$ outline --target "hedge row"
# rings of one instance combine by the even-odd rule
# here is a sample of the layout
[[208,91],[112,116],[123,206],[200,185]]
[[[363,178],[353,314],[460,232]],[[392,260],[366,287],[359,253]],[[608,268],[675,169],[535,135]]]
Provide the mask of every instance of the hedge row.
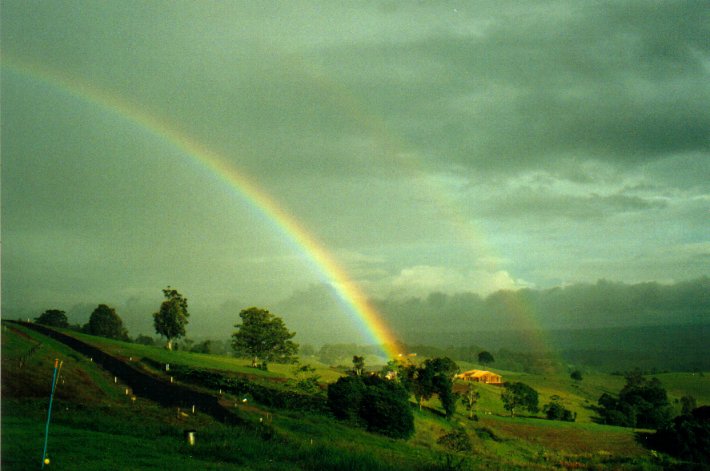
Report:
[[171,406],[190,407],[194,405],[198,410],[208,414],[222,422],[230,424],[245,424],[245,421],[219,403],[219,397],[194,390],[182,385],[173,384],[161,378],[155,377],[103,351],[76,338],[39,324],[11,321],[39,332],[61,342],[84,355],[119,378],[126,384],[132,388],[134,394],[155,401],[164,406]]
[[[176,379],[194,384],[213,390],[219,389],[237,395],[249,395],[254,401],[265,406],[276,408],[322,413],[327,413],[329,410],[325,397],[308,394],[292,390],[273,387],[251,381],[245,378],[231,376],[212,370],[170,364],[170,374]],[[158,367],[163,367],[162,363]]]

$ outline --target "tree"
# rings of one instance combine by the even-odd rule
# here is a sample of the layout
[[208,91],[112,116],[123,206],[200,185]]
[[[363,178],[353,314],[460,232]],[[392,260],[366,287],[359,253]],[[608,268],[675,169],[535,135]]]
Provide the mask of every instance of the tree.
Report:
[[536,413],[539,409],[538,394],[533,388],[521,382],[517,382],[513,383],[505,383],[504,386],[505,389],[501,396],[505,409],[511,412],[511,417],[515,416],[515,412],[517,408],[523,408],[532,413]]
[[238,330],[232,334],[232,346],[237,356],[252,357],[252,367],[259,367],[259,360],[263,361],[261,366],[265,368],[265,362],[269,361],[289,362],[298,350],[298,345],[291,340],[296,333],[289,332],[281,318],[274,315],[267,310],[253,307],[240,311],[242,323],[234,325]]
[[190,348],[190,352],[195,353],[200,353],[207,354],[211,353],[212,341],[208,339],[203,341],[196,344]]
[[414,418],[408,401],[409,393],[397,382],[384,379],[376,375],[367,376],[350,375],[339,378],[337,382],[329,384],[327,394],[329,407],[337,419],[348,421],[353,424],[364,426],[370,431],[395,438],[408,438],[414,432]]
[[104,304],[100,304],[92,313],[85,329],[88,334],[123,340],[129,340],[127,332],[120,317],[117,314],[115,310]]
[[448,419],[454,414],[458,396],[453,391],[453,378],[458,369],[457,364],[447,357],[428,359],[419,367],[404,367],[401,372],[401,380],[407,390],[413,393],[421,411],[423,401],[430,399],[435,393],[438,397]]
[[583,379],[582,372],[579,370],[574,370],[570,375],[571,379],[575,380],[576,381],[580,381]]
[[606,393],[599,398],[597,411],[600,415],[602,423],[630,427],[651,428],[658,429],[668,424],[672,416],[672,408],[668,400],[666,392],[657,378],[647,379],[637,370],[626,375],[627,383],[616,398]]
[[69,326],[68,320],[65,311],[55,309],[47,310],[35,319],[35,322],[51,327],[68,328]]
[[483,351],[478,354],[478,362],[483,365],[487,365],[494,362],[495,361],[493,356],[490,352],[486,351]]
[[353,374],[357,376],[362,376],[364,369],[364,358],[365,357],[361,356],[354,355],[352,360],[353,364],[353,368],[351,372]]
[[480,398],[480,393],[477,389],[472,382],[469,382],[466,392],[462,395],[462,401],[467,411],[469,412],[468,417],[469,419],[473,419],[476,406],[477,403]]
[[671,422],[661,428],[648,438],[649,444],[653,449],[660,450],[685,460],[700,464],[702,466],[688,466],[688,469],[706,469],[710,463],[710,406],[702,406],[682,415],[678,416]]
[[166,347],[169,351],[173,349],[173,340],[184,336],[186,332],[185,327],[188,322],[189,313],[188,310],[188,301],[176,290],[169,286],[162,290],[166,299],[161,304],[159,312],[153,314],[155,331],[160,335],[166,338]]
[[403,387],[396,382],[383,379],[376,375],[364,377],[365,389],[360,414],[366,423],[368,431],[379,433],[394,438],[408,438],[414,433],[414,419],[409,403],[409,395]]
[[330,409],[337,419],[347,421],[353,424],[361,424],[360,412],[365,390],[365,385],[361,378],[357,376],[345,376],[339,378],[336,382],[328,385],[327,395],[328,405]]
[[138,344],[151,346],[155,345],[154,339],[152,337],[142,334],[140,334],[135,338],[134,343]]

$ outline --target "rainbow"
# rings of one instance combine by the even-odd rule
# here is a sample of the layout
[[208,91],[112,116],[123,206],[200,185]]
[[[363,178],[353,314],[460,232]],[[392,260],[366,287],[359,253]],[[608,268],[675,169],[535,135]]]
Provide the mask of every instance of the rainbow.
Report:
[[384,352],[390,359],[397,356],[397,339],[365,294],[318,239],[306,229],[269,194],[244,172],[238,169],[223,156],[156,116],[152,115],[126,100],[103,90],[77,78],[47,67],[29,63],[4,55],[1,64],[3,69],[41,82],[55,89],[68,93],[75,98],[99,107],[108,112],[113,113],[160,138],[206,169],[226,185],[236,194],[260,212],[280,233],[289,243],[302,253],[312,266],[330,285],[339,299],[356,321],[363,332],[375,343],[382,346]]

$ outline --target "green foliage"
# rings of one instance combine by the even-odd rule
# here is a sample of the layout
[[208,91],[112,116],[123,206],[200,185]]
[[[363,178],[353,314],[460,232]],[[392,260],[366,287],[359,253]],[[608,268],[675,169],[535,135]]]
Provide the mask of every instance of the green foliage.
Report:
[[360,412],[365,391],[365,385],[361,378],[356,376],[346,376],[340,378],[336,382],[329,385],[327,393],[328,401],[328,406],[336,418],[347,421],[353,424],[361,424]]
[[363,356],[360,356],[354,355],[352,360],[353,364],[353,368],[351,371],[351,373],[357,376],[361,376],[363,374],[365,362]]
[[570,378],[576,381],[580,381],[583,379],[582,372],[579,370],[575,370],[570,374]]
[[454,470],[461,469],[466,459],[466,455],[473,451],[473,447],[469,436],[464,428],[458,427],[452,431],[443,435],[437,439],[437,443],[443,447],[448,453],[444,455],[444,468],[448,470]]
[[670,422],[672,411],[666,392],[657,378],[647,379],[637,371],[626,375],[627,383],[616,398],[606,393],[601,396],[598,402],[599,406],[597,410],[603,423],[630,427],[653,428],[661,428]]
[[487,365],[494,362],[495,361],[493,356],[490,352],[486,351],[481,351],[478,355],[478,361],[480,364]]
[[438,397],[448,419],[455,413],[456,403],[458,397],[453,391],[453,378],[458,370],[457,364],[447,357],[427,359],[419,368],[404,367],[403,375],[404,380],[414,395],[421,411],[422,401],[430,399],[435,393]]
[[576,420],[576,414],[566,408],[556,401],[553,401],[543,406],[543,410],[548,420],[555,420],[573,422]]
[[258,367],[260,358],[265,369],[266,362],[274,361],[284,363],[291,362],[298,349],[298,345],[290,340],[295,336],[295,332],[289,332],[281,318],[274,315],[267,310],[253,307],[240,311],[242,323],[234,325],[238,330],[232,334],[232,346],[237,356],[252,357],[252,367]]
[[91,314],[89,321],[85,327],[85,331],[90,334],[120,340],[129,340],[127,332],[120,317],[117,314],[115,310],[104,304],[100,304]]
[[469,420],[473,418],[477,402],[480,398],[480,394],[473,382],[469,382],[467,386],[467,390],[462,396],[462,401],[468,413]]
[[[234,377],[206,369],[188,367],[181,365],[171,364],[170,373],[178,380],[198,385],[215,391],[219,389],[240,396],[249,395],[258,403],[269,407],[323,413],[327,412],[327,405],[322,395],[310,394],[292,390],[277,384],[261,384],[244,378]],[[146,361],[156,367],[163,367],[162,363]]]
[[146,335],[140,334],[135,338],[134,342],[138,344],[151,346],[155,345],[154,339],[151,337]]
[[539,411],[538,392],[531,387],[521,382],[516,382],[512,383],[505,383],[504,386],[505,389],[502,394],[501,398],[504,404],[504,409],[510,411],[511,416],[515,416],[515,412],[517,408],[523,408],[532,413],[536,413]]
[[155,331],[167,339],[166,348],[172,351],[172,342],[173,340],[184,336],[186,332],[185,327],[187,325],[189,316],[187,299],[181,295],[178,291],[168,286],[167,288],[162,290],[165,298],[160,307],[159,312],[153,314]]
[[656,434],[649,438],[649,444],[654,448],[668,453],[682,459],[706,465],[710,463],[710,406],[704,406],[677,417],[670,423],[658,430]]
[[376,375],[366,377],[351,375],[340,378],[337,382],[328,385],[328,405],[336,418],[358,425],[363,425],[370,431],[395,438],[408,438],[414,431],[414,418],[409,404],[407,391],[397,382],[383,379]]
[[680,399],[681,407],[681,414],[684,415],[691,414],[693,410],[697,408],[697,404],[696,400],[693,396],[689,395],[685,395]]
[[211,353],[212,341],[210,340],[205,340],[196,344],[190,348],[190,352],[207,354]]
[[414,419],[409,403],[407,391],[395,382],[383,379],[375,375],[364,378],[366,387],[362,401],[362,405],[360,415],[367,425],[368,431],[379,433],[394,438],[409,438],[414,432]]
[[315,368],[307,364],[303,365],[297,362],[294,366],[293,371],[296,380],[289,380],[289,384],[299,390],[308,393],[318,393],[321,391],[320,384],[320,375],[314,374]]
[[51,309],[46,311],[36,318],[35,317],[35,322],[52,327],[64,328],[68,328],[69,326],[68,320],[65,311],[58,310],[54,309]]

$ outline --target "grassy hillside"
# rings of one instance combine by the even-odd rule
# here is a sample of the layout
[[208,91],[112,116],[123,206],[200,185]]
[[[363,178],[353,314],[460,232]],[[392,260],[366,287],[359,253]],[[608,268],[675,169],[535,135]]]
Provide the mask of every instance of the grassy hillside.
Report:
[[[415,435],[407,441],[390,439],[341,424],[327,415],[270,408],[257,403],[240,404],[236,411],[247,421],[260,425],[253,430],[223,425],[200,413],[178,416],[174,409],[166,409],[141,398],[131,401],[123,386],[89,360],[61,344],[26,329],[4,326],[2,334],[2,455],[4,469],[31,469],[39,462],[54,357],[64,361],[52,423],[49,451],[55,469],[239,469],[442,469],[462,458],[462,469],[557,469],[561,468],[660,469],[673,461],[660,461],[636,442],[633,430],[592,423],[589,403],[595,403],[602,392],[618,392],[624,382],[622,377],[586,371],[583,380],[577,383],[564,374],[543,376],[496,370],[508,381],[523,381],[539,390],[541,406],[554,396],[579,415],[576,423],[564,423],[535,418],[509,418],[500,401],[500,387],[480,385],[481,398],[477,410],[480,421],[468,421],[463,406],[450,422],[441,417],[438,402],[434,397],[423,411],[415,410]],[[168,351],[159,348],[72,334],[138,365],[154,362],[224,371],[228,374],[248,375],[253,381],[284,384],[285,379],[292,376],[292,367],[274,364],[269,373],[250,368],[247,361],[220,356]],[[707,377],[675,374],[660,376],[673,397],[690,394],[701,404],[707,403]],[[471,439],[474,452],[453,457],[436,440],[459,426],[463,428]],[[188,448],[182,437],[183,431],[189,428],[198,430],[198,446]],[[326,366],[315,364],[316,372],[326,381],[333,381],[340,374]],[[224,400],[238,402],[239,398],[226,395]],[[28,357],[20,368],[18,359]],[[168,374],[155,369],[152,374]]]

